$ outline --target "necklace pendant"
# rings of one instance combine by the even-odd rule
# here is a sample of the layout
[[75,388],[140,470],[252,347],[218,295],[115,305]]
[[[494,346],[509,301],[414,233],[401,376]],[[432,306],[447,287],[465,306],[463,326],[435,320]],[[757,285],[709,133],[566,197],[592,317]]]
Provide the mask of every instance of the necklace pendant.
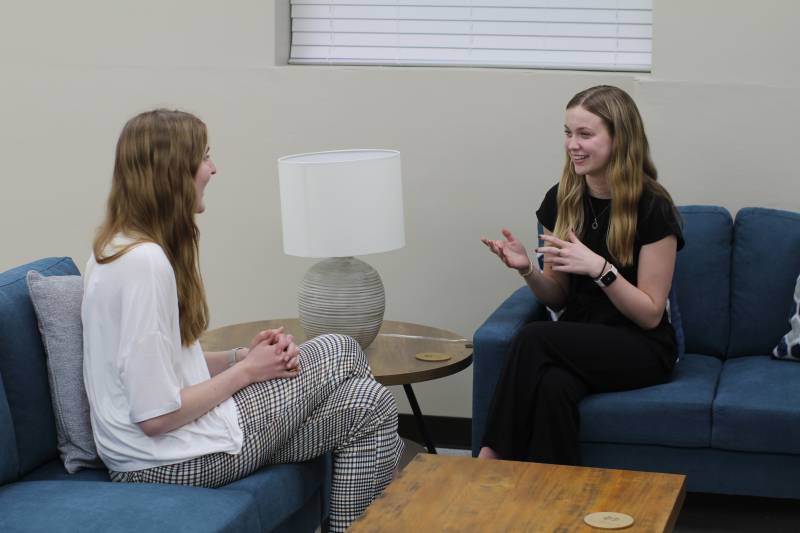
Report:
[[596,218],[595,217],[591,225],[591,226],[593,230],[597,230],[599,226]]

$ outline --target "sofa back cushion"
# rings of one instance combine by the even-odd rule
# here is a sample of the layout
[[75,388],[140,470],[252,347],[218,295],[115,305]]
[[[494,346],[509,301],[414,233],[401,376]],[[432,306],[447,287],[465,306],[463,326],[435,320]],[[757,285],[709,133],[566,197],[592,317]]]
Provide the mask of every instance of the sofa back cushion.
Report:
[[[47,258],[21,266],[0,274],[0,372],[12,427],[7,426],[8,421],[3,415],[3,409],[0,405],[0,434],[13,434],[16,450],[0,449],[0,454],[10,457],[16,456],[16,465],[5,465],[0,461],[0,472],[9,468],[15,469],[15,478],[23,475],[44,463],[57,457],[55,423],[51,405],[45,356],[37,321],[29,295],[25,274],[30,270],[38,271],[43,275],[75,275],[80,274],[70,258]],[[7,438],[0,436],[0,446],[8,446]]]
[[79,276],[43,276],[34,270],[27,273],[29,293],[38,321],[39,329],[46,355],[51,398],[57,433],[57,445],[65,469],[72,474],[83,468],[103,468],[96,450],[90,418],[90,409],[83,378],[83,348],[81,307],[83,292],[83,279]]
[[731,327],[728,357],[735,357],[751,355],[768,355],[786,332],[787,312],[792,301],[795,283],[800,272],[800,213],[764,208],[744,208],[737,213],[734,230],[731,295]]
[[674,279],[674,285],[677,293],[685,338],[685,349],[687,353],[697,353],[724,358],[727,351],[730,327],[730,282],[733,223],[731,215],[726,209],[716,206],[683,206],[678,209],[683,217],[685,246],[678,254]]

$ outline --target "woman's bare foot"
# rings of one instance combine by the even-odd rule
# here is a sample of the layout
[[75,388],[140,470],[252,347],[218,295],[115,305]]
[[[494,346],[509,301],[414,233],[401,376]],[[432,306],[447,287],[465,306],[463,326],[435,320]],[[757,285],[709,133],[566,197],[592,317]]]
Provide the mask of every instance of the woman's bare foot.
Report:
[[487,459],[500,459],[499,455],[495,451],[489,447],[482,447],[479,452],[478,458]]

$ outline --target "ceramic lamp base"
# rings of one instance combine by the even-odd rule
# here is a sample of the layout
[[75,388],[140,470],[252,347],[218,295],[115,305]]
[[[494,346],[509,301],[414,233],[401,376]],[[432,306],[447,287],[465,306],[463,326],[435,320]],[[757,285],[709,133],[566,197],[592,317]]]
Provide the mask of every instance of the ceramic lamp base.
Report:
[[376,270],[366,263],[353,257],[324,259],[310,268],[301,283],[298,298],[299,318],[308,339],[327,333],[337,333],[349,335],[355,338],[365,350],[377,335],[382,323],[385,309],[385,291],[380,277]]

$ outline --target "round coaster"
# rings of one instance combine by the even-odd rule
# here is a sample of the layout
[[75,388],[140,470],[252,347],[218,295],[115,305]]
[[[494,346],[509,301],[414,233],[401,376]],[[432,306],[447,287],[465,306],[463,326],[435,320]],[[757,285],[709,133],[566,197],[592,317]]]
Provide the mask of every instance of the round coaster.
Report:
[[628,527],[634,523],[634,519],[629,515],[623,513],[613,512],[597,512],[586,515],[584,518],[585,523],[593,527],[603,529],[620,529]]
[[431,352],[416,353],[416,359],[424,361],[435,362],[445,361],[451,359],[451,355],[443,353]]

